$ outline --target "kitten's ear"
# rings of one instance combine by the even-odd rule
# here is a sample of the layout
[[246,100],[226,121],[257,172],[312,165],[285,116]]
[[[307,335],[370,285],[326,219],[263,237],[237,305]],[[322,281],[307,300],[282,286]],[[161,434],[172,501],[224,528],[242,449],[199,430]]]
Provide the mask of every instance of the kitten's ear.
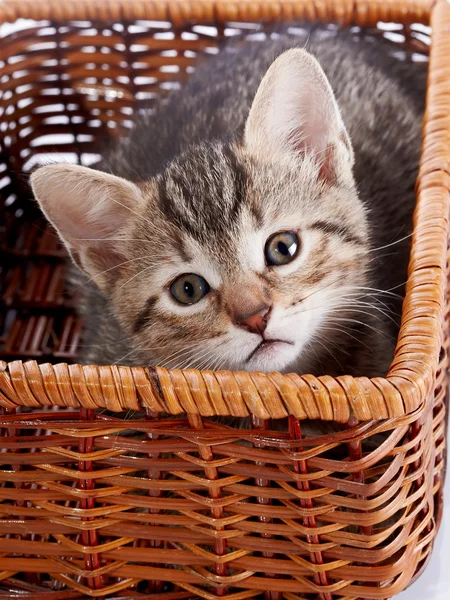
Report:
[[332,89],[321,67],[315,58],[302,49],[291,49],[279,56],[269,68],[261,83],[254,99],[246,125],[245,134],[246,147],[253,154],[273,161],[287,155],[310,155],[320,166],[320,176],[331,183],[342,176],[350,176],[353,162],[353,151]]
[[143,201],[139,188],[131,182],[118,177],[81,166],[60,164],[41,167],[32,174],[30,179],[32,190],[43,212],[56,229],[77,265],[93,277],[100,286],[108,280],[108,268],[114,275],[114,267],[124,260],[118,240],[130,224],[131,220],[139,215],[138,211]]

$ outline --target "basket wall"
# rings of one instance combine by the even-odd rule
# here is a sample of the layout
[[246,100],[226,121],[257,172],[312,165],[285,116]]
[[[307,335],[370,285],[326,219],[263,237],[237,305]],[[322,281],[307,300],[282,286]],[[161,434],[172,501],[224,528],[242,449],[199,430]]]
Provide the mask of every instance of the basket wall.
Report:
[[[191,73],[199,56],[215,51],[226,36],[262,33],[267,22],[309,19],[375,27],[380,20],[399,23],[393,37],[405,59],[428,57],[428,31],[411,23],[428,24],[433,1],[396,2],[175,2],[33,2],[8,0],[0,5],[0,19],[35,18],[38,22],[3,37],[0,50],[0,354],[0,482],[0,600],[19,596],[28,600],[60,600],[90,597],[135,598],[217,598],[313,599],[387,598],[403,590],[422,570],[428,559],[441,517],[445,442],[445,409],[447,393],[449,312],[446,302],[448,219],[450,174],[450,5],[438,1],[431,17],[433,29],[427,109],[408,293],[396,355],[388,379],[310,377],[80,366],[75,363],[83,329],[64,286],[65,252],[30,200],[26,171],[53,156],[90,164],[104,140],[130,126],[135,111],[151,109],[156,99],[176,88]],[[303,437],[301,419],[318,418],[348,423],[342,433],[313,439]],[[233,430],[207,421],[213,414],[254,415],[251,430]],[[289,416],[289,432],[272,432],[270,418]],[[162,411],[181,415],[176,419],[161,418]],[[119,413],[114,418],[97,408]]]

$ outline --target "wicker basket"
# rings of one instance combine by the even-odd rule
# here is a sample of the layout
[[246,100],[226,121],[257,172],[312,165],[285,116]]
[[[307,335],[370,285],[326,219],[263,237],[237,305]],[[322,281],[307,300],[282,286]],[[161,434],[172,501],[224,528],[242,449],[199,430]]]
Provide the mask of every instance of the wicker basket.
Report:
[[[109,596],[117,598],[211,598],[323,599],[387,598],[403,590],[425,567],[441,517],[444,465],[448,314],[446,302],[448,224],[450,189],[450,4],[432,0],[280,0],[276,1],[6,0],[0,4],[0,23],[28,17],[37,21],[3,37],[0,49],[0,263],[0,351],[7,362],[0,362],[1,449],[0,482],[0,599],[59,600]],[[395,357],[387,379],[182,371],[111,366],[86,368],[75,364],[82,325],[73,313],[73,298],[64,291],[64,250],[30,201],[25,172],[54,152],[88,164],[98,150],[98,142],[128,126],[133,111],[151,107],[156,97],[176,87],[191,71],[198,55],[212,50],[229,34],[245,35],[273,21],[306,19],[371,27],[375,37],[378,21],[399,23],[394,36],[407,61],[413,52],[427,58],[429,49],[426,23],[432,26],[427,106],[407,294]],[[307,417],[348,423],[342,433],[314,439],[302,436],[301,421]],[[251,430],[236,430],[208,422],[208,415],[254,416]],[[289,416],[289,433],[272,432],[269,419]],[[368,443],[378,432],[385,432],[385,442],[375,449]],[[160,416],[161,412],[181,415],[168,421]],[[134,437],[116,435],[128,429],[136,430]],[[97,408],[120,413],[111,418]],[[134,418],[138,408],[147,416]]]

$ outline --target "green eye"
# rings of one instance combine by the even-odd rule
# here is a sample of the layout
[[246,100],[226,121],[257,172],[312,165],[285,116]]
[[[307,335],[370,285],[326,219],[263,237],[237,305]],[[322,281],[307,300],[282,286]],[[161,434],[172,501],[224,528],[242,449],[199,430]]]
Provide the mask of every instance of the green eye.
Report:
[[210,288],[206,280],[197,274],[183,274],[176,279],[170,286],[170,291],[174,299],[181,304],[186,305],[191,305],[200,301],[210,290]]
[[271,266],[278,266],[287,264],[293,260],[297,256],[300,245],[299,239],[296,233],[292,232],[280,232],[271,236],[267,241],[265,247],[265,256],[267,264]]

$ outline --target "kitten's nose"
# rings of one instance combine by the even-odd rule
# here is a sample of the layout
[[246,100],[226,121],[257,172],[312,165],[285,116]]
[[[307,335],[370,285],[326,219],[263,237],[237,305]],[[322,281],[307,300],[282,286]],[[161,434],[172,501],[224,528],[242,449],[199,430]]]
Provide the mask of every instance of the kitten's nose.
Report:
[[237,325],[244,328],[253,333],[263,335],[266,328],[270,313],[271,307],[265,305],[260,308],[254,313],[250,315],[235,315],[234,320]]

